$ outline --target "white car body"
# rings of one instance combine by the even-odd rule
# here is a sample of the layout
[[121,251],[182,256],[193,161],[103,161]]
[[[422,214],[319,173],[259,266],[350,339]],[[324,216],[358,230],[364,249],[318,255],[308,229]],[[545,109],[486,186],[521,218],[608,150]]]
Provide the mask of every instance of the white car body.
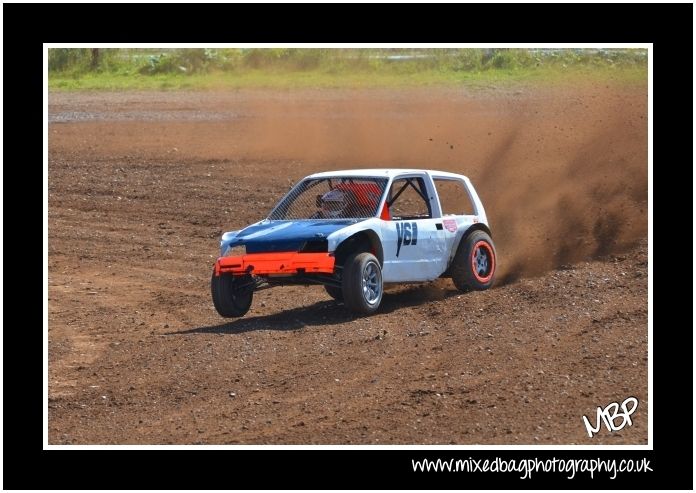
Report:
[[308,176],[293,187],[279,202],[267,218],[240,230],[223,234],[211,281],[211,293],[216,310],[224,317],[242,317],[249,309],[255,291],[279,285],[298,284],[322,284],[330,296],[358,314],[372,314],[380,307],[384,283],[403,283],[431,281],[441,277],[449,277],[460,291],[489,289],[494,281],[496,256],[484,206],[467,176],[441,171],[409,169],[361,169],[319,173]]
[[[363,220],[337,230],[327,236],[329,252],[334,252],[343,241],[359,232],[372,232],[378,237],[383,251],[382,268],[383,282],[388,283],[420,282],[433,280],[441,276],[449,267],[461,238],[474,224],[482,225],[488,230],[489,226],[484,207],[474,187],[466,176],[442,171],[407,169],[360,169],[317,173],[304,179],[349,177],[364,178],[389,178],[385,190],[389,191],[394,181],[404,178],[422,178],[426,187],[431,213],[431,218],[400,220],[386,220],[376,217]],[[459,182],[468,195],[474,213],[470,215],[442,214],[438,192],[432,180],[450,180]],[[259,237],[287,226],[287,223],[273,225],[266,219],[250,226],[260,226],[268,223],[269,228],[249,234],[246,239]],[[225,254],[231,241],[243,234],[244,230],[224,233],[221,243],[221,255]],[[399,228],[413,229],[414,223],[417,229],[417,241],[404,242],[405,231],[401,233],[402,239],[399,245]],[[388,194],[384,193],[380,200],[378,211],[382,210]],[[287,193],[292,194],[297,186]]]
[[[429,281],[438,278],[447,270],[462,236],[473,224],[481,224],[489,227],[484,207],[476,191],[467,176],[447,172],[409,169],[370,169],[317,173],[307,178],[318,178],[334,176],[348,176],[352,174],[363,177],[374,176],[388,176],[388,191],[395,179],[418,177],[424,178],[432,213],[432,218],[400,221],[386,221],[376,217],[337,231],[328,236],[329,251],[334,251],[341,242],[359,231],[372,230],[377,234],[383,247],[383,279],[385,283],[390,282],[396,283]],[[474,210],[474,215],[443,215],[437,190],[432,179],[453,180],[461,182],[468,194]],[[416,223],[418,232],[416,245],[402,245],[399,249],[397,223]],[[438,230],[437,225],[446,219],[454,220],[457,226],[455,231],[450,231],[444,227]],[[380,211],[387,197],[385,193],[378,208]]]

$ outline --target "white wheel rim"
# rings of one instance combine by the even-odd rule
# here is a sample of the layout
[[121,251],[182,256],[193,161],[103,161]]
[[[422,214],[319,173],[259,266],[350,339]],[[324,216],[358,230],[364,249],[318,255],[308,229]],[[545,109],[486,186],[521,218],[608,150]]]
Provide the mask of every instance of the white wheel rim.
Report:
[[363,297],[368,304],[373,305],[378,302],[381,296],[382,286],[382,282],[381,271],[378,265],[374,261],[370,261],[364,267],[362,275],[362,291]]

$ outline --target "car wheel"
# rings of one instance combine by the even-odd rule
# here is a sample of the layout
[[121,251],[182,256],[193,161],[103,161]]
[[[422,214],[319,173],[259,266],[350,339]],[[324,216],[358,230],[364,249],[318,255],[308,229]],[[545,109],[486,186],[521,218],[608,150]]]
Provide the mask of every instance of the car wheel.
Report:
[[461,241],[453,262],[451,269],[452,280],[457,288],[462,291],[483,290],[490,288],[493,283],[496,266],[496,254],[493,242],[489,235],[482,230],[476,230]]
[[356,313],[367,314],[374,313],[379,307],[383,294],[383,285],[381,267],[377,258],[370,253],[365,252],[350,255],[345,262],[343,271],[342,290],[344,300],[347,307]]
[[339,301],[343,301],[343,293],[342,288],[334,287],[335,286],[324,285],[324,287],[326,291],[334,300]]
[[214,306],[218,313],[225,318],[240,317],[246,314],[250,308],[253,297],[253,289],[240,290],[239,285],[245,278],[237,278],[228,274],[222,274],[217,277],[213,271],[211,282],[211,292]]

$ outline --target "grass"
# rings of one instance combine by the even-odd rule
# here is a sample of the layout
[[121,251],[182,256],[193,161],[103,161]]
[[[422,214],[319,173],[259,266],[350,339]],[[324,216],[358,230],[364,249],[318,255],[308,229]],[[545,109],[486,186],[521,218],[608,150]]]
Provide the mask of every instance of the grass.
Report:
[[553,67],[505,69],[490,69],[479,71],[454,71],[428,70],[402,74],[394,72],[329,72],[320,70],[294,71],[247,70],[231,72],[217,72],[191,75],[171,73],[148,75],[106,72],[85,74],[76,76],[57,73],[49,75],[49,89],[62,91],[103,90],[214,90],[252,88],[276,88],[281,89],[304,88],[360,88],[438,86],[463,86],[473,88],[480,88],[530,83],[537,84],[560,84],[574,82],[612,82],[633,85],[647,84],[647,68],[642,66],[628,67]]
[[132,49],[49,49],[49,88],[53,90],[205,90],[251,88],[327,88],[406,87],[436,85],[445,86],[487,87],[529,83],[540,84],[554,84],[575,81],[612,81],[631,84],[645,84],[647,80],[647,53],[643,50],[554,50],[546,51],[518,49],[422,49],[410,50],[388,49],[184,49],[154,50]]

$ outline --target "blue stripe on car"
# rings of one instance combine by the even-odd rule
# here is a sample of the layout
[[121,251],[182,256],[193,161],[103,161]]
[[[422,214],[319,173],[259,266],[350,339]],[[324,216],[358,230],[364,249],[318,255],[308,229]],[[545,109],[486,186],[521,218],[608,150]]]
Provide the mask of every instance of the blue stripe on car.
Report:
[[309,220],[287,221],[266,221],[252,225],[239,232],[227,245],[232,246],[245,245],[247,253],[279,252],[288,251],[297,251],[309,240],[320,240],[340,229],[355,224],[358,220],[348,219],[350,220]]

